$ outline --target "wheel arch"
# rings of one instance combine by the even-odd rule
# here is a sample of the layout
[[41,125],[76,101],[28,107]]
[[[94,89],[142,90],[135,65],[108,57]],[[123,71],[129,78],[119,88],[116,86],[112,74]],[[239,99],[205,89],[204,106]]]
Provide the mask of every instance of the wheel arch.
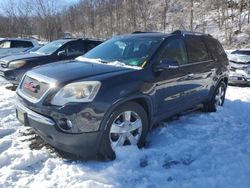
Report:
[[220,83],[223,81],[226,85],[227,87],[228,83],[228,77],[226,76],[222,76],[224,77],[220,77],[217,81],[215,85],[214,85],[210,88],[209,97],[208,101],[212,98],[215,90],[219,84]]
[[150,127],[148,128],[150,129],[152,125],[151,126],[153,111],[153,104],[151,98],[149,96],[141,95],[137,95],[139,96],[128,97],[128,98],[117,101],[114,103],[112,105],[109,109],[105,114],[101,124],[101,130],[105,130],[106,129],[106,125],[109,117],[116,108],[128,102],[134,102],[138,104],[143,107],[143,108],[147,114]]

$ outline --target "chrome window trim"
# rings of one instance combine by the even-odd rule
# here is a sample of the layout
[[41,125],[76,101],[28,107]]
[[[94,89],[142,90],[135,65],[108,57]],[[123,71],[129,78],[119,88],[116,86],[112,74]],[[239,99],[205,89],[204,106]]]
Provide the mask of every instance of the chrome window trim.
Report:
[[212,60],[206,60],[204,61],[197,62],[182,64],[184,65],[180,65],[180,67],[184,67],[188,66],[201,64],[206,63],[210,63],[214,61]]

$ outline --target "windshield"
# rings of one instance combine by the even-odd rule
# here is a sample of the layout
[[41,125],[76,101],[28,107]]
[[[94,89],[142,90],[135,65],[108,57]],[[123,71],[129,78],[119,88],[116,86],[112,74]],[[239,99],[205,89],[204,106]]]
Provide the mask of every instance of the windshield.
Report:
[[36,51],[32,53],[44,54],[48,55],[53,53],[58,49],[64,44],[68,41],[65,40],[59,40],[51,42],[37,50],[38,51]]
[[246,55],[250,55],[250,49],[249,51],[247,50],[237,50],[231,53],[233,54]]
[[129,66],[134,66],[141,67],[144,63],[155,51],[159,46],[163,40],[161,39],[163,38],[155,37],[120,37],[122,38],[117,38],[111,39],[103,43],[90,51],[83,56],[83,57],[91,59],[98,59],[101,61],[99,62],[108,63],[117,62],[122,63]]

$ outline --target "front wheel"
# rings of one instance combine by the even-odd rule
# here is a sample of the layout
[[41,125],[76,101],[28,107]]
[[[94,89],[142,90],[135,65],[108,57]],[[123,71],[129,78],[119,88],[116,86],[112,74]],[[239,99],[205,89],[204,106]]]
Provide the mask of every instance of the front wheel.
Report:
[[102,144],[100,149],[101,151],[101,155],[105,158],[111,159],[115,159],[115,155],[118,147],[122,147],[128,145],[136,145],[141,148],[144,144],[148,130],[148,119],[147,114],[143,108],[138,104],[134,102],[129,102],[120,106],[112,112],[107,123],[106,129],[103,137]]
[[204,104],[204,111],[207,112],[215,112],[217,111],[217,107],[219,106],[223,106],[225,98],[226,90],[227,86],[226,85],[223,81],[221,81],[216,88],[216,89],[211,100],[207,103]]

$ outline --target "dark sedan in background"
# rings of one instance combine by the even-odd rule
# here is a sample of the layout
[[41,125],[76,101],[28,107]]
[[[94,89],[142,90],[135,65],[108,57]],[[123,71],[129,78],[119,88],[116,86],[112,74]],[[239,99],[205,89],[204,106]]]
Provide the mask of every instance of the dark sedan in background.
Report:
[[70,60],[84,54],[88,51],[101,43],[101,41],[86,39],[60,39],[47,44],[36,51],[24,54],[5,57],[0,59],[0,75],[10,82],[14,85],[18,85],[24,73],[36,66],[42,65],[59,61],[66,60]]

